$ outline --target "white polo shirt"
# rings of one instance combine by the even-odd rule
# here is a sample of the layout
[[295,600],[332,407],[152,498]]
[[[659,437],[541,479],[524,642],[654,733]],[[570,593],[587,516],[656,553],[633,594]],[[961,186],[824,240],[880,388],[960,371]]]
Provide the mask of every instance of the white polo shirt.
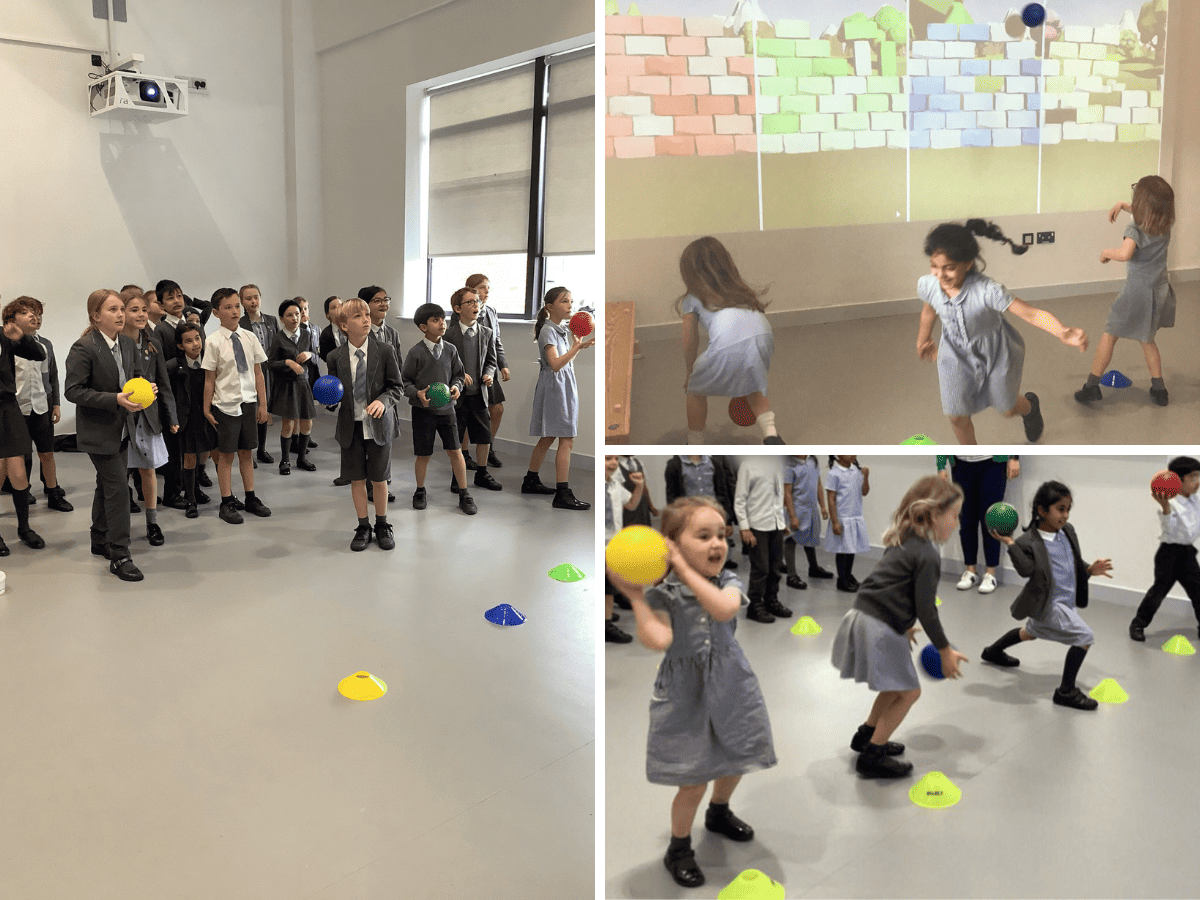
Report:
[[[206,370],[217,372],[212,405],[228,416],[237,416],[241,414],[241,404],[257,402],[254,365],[265,362],[266,355],[259,340],[252,332],[240,327],[234,332],[222,326],[208,338],[201,367]],[[238,372],[232,341],[235,333],[238,337],[247,360],[247,372]]]

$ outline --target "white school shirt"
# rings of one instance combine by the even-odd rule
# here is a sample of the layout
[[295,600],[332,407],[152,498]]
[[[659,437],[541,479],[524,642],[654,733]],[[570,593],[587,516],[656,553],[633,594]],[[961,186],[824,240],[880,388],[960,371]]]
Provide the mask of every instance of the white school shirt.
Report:
[[783,531],[786,525],[783,509],[783,471],[782,458],[775,456],[749,456],[743,458],[738,471],[735,493],[735,515],[740,530]]
[[633,495],[624,486],[623,482],[624,476],[619,468],[606,483],[607,498],[606,496],[605,537],[606,542],[612,538],[622,527],[617,524],[618,520],[623,520],[622,511]]
[[432,356],[437,359],[440,359],[440,355],[444,352],[444,340],[440,341],[436,344],[431,342],[426,338],[422,338],[422,343],[424,343]]
[[[253,366],[265,362],[266,355],[259,340],[253,333],[239,326],[235,332],[221,326],[206,342],[202,366],[205,370],[217,372],[212,405],[228,416],[241,416],[241,403],[257,403],[257,394]],[[247,371],[243,373],[238,371],[231,338],[236,332],[247,360]]]
[[360,349],[364,354],[362,364],[367,367],[369,360],[369,339],[365,337],[362,346],[358,349],[347,339],[350,361],[350,384],[346,387],[354,406],[354,421],[363,423],[366,419],[365,405],[360,405],[354,397],[353,387],[358,371],[358,362],[356,354]]
[[1187,497],[1177,496],[1169,500],[1170,512],[1166,514],[1159,513],[1162,527],[1160,541],[1164,543],[1185,545],[1194,543],[1200,536],[1200,493]]
[[49,371],[49,352],[41,362],[14,356],[16,393],[19,406],[23,415],[44,414],[49,410],[48,397],[45,387],[44,377]]

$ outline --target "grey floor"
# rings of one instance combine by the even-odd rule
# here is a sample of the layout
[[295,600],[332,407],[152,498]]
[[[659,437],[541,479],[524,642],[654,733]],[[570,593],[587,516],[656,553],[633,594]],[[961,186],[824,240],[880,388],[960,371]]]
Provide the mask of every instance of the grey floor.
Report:
[[[779,432],[789,442],[898,444],[914,434],[926,434],[939,443],[955,444],[953,431],[941,408],[935,363],[921,362],[914,355],[920,305],[914,300],[912,314],[798,327],[776,328],[769,392]],[[1086,378],[1114,294],[1084,296],[1033,303],[1057,315],[1066,324],[1084,326],[1092,343],[1085,354],[1063,345],[1052,336],[1010,316],[1027,344],[1022,390],[1039,394],[1046,425],[1040,444],[1145,444],[1194,442],[1200,413],[1200,370],[1191,337],[1200,331],[1200,281],[1176,284],[1178,307],[1176,326],[1156,334],[1171,403],[1163,409],[1149,399],[1149,376],[1139,344],[1119,340],[1110,366],[1134,380],[1132,386],[1122,390],[1102,388],[1105,399],[1095,409],[1079,405],[1072,396]],[[664,340],[638,333],[643,358],[634,362],[634,392],[631,404],[630,444],[682,444],[687,438],[682,384],[684,371],[681,343],[676,329]],[[761,443],[758,428],[739,428],[727,417],[727,399],[709,399],[707,444]],[[1020,418],[1007,419],[990,408],[973,419],[980,444],[1025,444]]]
[[[848,741],[874,700],[867,686],[841,680],[829,662],[832,638],[851,598],[823,584],[801,592],[784,588],[780,598],[799,615],[812,615],[824,630],[814,638],[791,635],[792,619],[765,626],[739,617],[737,635],[760,680],[771,718],[779,766],[744,777],[730,806],[757,830],[754,841],[739,845],[703,830],[702,808],[692,838],[707,885],[691,891],[675,885],[663,865],[673,789],[645,781],[645,743],[650,690],[661,655],[632,645],[606,644],[606,896],[613,898],[712,898],[742,870],[755,867],[784,885],[787,897],[1007,898],[1060,897],[1195,897],[1194,837],[1200,827],[1200,782],[1195,777],[1195,678],[1200,656],[1178,657],[1159,650],[1176,633],[1197,644],[1196,620],[1188,604],[1167,600],[1148,632],[1146,644],[1134,644],[1126,635],[1132,607],[1096,600],[1082,614],[1098,636],[1077,681],[1087,691],[1104,678],[1115,678],[1130,700],[1086,713],[1053,705],[1049,696],[1060,681],[1065,647],[1040,640],[1016,648],[1022,666],[1007,671],[979,661],[980,648],[1015,625],[1007,610],[1017,588],[1005,585],[990,596],[958,591],[949,576],[942,581],[940,616],[950,641],[971,659],[961,680],[935,682],[922,676],[923,694],[894,737],[907,745],[915,775],[889,783],[858,779]],[[908,799],[908,789],[928,771],[942,771],[963,791],[960,803],[944,811],[919,808]],[[860,556],[854,573],[863,580],[872,564]]]
[[[13,553],[0,561],[9,588],[0,598],[0,722],[0,896],[8,898],[151,900],[170,898],[365,900],[402,897],[561,898],[594,895],[596,589],[592,514],[553,510],[547,498],[519,494],[528,449],[503,451],[502,493],[475,491],[481,512],[471,519],[457,512],[444,453],[430,465],[430,509],[412,511],[412,444],[397,442],[393,510],[398,548],[352,553],[348,546],[354,523],[348,488],[331,487],[336,467],[331,418],[318,423],[317,472],[280,477],[272,466],[257,470],[258,491],[275,515],[234,527],[218,520],[212,504],[194,521],[171,509],[159,512],[167,545],[149,548],[142,515],[133,516],[133,553],[147,580],[131,585],[119,582],[87,548],[92,472],[85,455],[59,454],[60,477],[77,509],[67,515],[36,505],[32,524],[49,543],[40,553],[17,544],[11,501],[0,497],[0,531]],[[361,669],[377,675],[389,685],[383,698],[363,704],[338,695],[337,682]],[[518,628],[490,625],[482,613],[502,601],[529,617]],[[551,580],[547,570],[566,561],[586,572],[586,580],[568,584]],[[571,480],[580,498],[592,500],[592,472],[579,469]]]

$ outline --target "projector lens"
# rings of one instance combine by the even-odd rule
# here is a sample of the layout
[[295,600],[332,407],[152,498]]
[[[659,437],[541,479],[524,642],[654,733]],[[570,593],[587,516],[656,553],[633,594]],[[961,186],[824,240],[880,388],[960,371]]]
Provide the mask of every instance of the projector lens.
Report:
[[140,84],[140,100],[147,102],[159,102],[161,99],[161,92],[159,87],[156,82],[150,81],[142,81]]

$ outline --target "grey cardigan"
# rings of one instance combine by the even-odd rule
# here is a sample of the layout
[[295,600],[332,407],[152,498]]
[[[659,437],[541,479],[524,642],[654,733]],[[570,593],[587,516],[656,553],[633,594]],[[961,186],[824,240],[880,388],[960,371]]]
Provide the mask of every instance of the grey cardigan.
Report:
[[[1008,546],[1008,554],[1018,574],[1029,579],[1010,607],[1012,616],[1017,619],[1032,618],[1039,619],[1045,617],[1053,595],[1052,570],[1047,547],[1036,527],[1032,527]],[[1060,530],[1070,544],[1075,565],[1076,583],[1076,606],[1084,609],[1088,604],[1088,580],[1090,576],[1087,566],[1082,559],[1077,536],[1072,526],[1068,523]]]

